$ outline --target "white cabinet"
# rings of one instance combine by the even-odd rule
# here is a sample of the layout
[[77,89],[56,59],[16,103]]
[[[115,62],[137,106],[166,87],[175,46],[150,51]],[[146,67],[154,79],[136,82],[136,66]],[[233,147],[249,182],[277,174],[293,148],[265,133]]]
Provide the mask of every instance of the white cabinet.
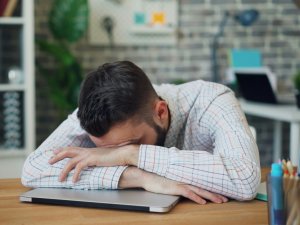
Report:
[[18,0],[13,16],[7,17],[0,17],[0,178],[20,177],[23,164],[25,159],[35,148],[35,105],[34,64],[34,21],[33,0]]

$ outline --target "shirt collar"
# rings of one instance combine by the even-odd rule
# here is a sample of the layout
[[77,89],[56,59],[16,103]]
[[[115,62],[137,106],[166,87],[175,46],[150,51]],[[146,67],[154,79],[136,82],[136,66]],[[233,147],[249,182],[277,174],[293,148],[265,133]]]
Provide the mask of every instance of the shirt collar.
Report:
[[161,96],[167,103],[168,104],[169,112],[171,117],[168,131],[167,132],[165,141],[164,146],[167,147],[172,147],[177,146],[177,142],[180,131],[182,131],[183,128],[187,117],[182,111],[179,106],[180,106],[180,103],[178,103],[178,98],[177,100],[175,96]]

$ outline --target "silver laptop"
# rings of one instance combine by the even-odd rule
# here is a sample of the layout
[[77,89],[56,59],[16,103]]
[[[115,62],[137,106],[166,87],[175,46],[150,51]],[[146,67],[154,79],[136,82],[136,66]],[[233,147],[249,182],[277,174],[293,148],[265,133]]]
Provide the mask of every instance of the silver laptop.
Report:
[[168,212],[176,205],[180,198],[179,196],[166,195],[148,192],[141,189],[108,190],[80,190],[56,188],[38,188],[24,193],[20,195],[20,201],[23,202],[39,203],[52,204],[86,207],[100,208],[115,209],[134,210],[152,212]]

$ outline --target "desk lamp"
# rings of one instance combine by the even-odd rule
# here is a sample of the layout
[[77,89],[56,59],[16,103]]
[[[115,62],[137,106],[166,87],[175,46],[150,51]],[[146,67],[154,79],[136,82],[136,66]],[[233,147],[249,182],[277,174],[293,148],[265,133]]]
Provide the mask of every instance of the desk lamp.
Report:
[[225,27],[229,18],[232,18],[241,25],[245,27],[251,26],[257,19],[259,15],[259,11],[252,9],[248,10],[246,10],[236,13],[233,14],[227,11],[225,12],[223,17],[219,25],[218,31],[213,37],[213,39],[211,47],[211,58],[213,78],[214,83],[219,81],[219,77],[217,59],[217,50],[219,45],[219,41],[218,43],[220,37],[223,36],[224,30]]

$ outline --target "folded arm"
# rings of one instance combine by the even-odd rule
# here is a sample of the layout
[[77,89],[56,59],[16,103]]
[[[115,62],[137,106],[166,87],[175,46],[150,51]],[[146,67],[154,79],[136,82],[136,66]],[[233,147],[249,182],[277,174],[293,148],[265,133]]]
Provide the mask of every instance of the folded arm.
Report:
[[231,92],[227,92],[213,101],[198,123],[205,123],[213,140],[214,149],[212,153],[206,151],[196,150],[180,150],[176,148],[169,148],[147,145],[142,145],[139,150],[138,167],[142,169],[170,179],[200,187],[206,190],[239,200],[248,200],[255,197],[260,180],[260,166],[257,146],[251,133],[244,115],[240,108],[239,104]]
[[22,185],[30,187],[59,187],[79,189],[100,189],[105,188],[110,189],[114,189],[118,188],[118,183],[121,175],[126,167],[124,166],[102,167],[91,167],[83,169],[81,173],[81,178],[79,182],[73,183],[72,180],[73,170],[67,177],[65,181],[61,182],[59,180],[60,173],[70,159],[64,159],[59,162],[52,165],[49,163],[49,159],[54,155],[53,151],[63,147],[72,146],[76,146],[88,148],[95,147],[84,130],[80,126],[79,122],[76,116],[77,110],[72,114],[39,146],[39,148],[30,154],[26,160],[23,168],[22,177]]

